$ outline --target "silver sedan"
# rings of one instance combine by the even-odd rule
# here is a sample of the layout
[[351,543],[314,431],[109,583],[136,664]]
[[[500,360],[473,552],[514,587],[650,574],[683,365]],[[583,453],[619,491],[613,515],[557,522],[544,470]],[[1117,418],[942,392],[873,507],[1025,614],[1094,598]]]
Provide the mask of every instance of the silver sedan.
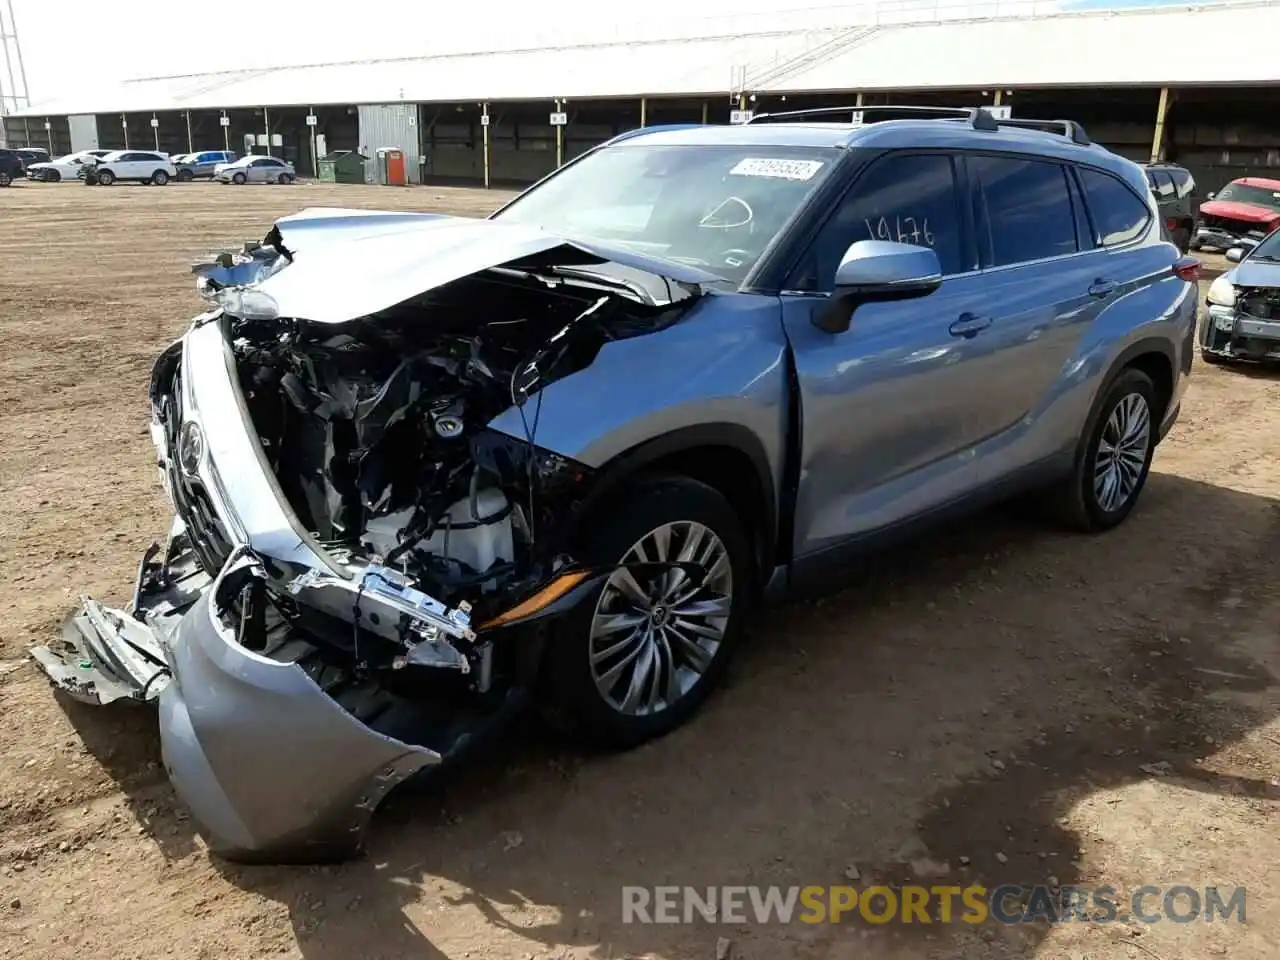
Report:
[[249,155],[231,163],[218,165],[214,173],[214,178],[223,183],[233,183],[238,185],[248,183],[268,183],[289,184],[296,180],[296,173],[294,167],[286,161],[274,157],[257,155]]

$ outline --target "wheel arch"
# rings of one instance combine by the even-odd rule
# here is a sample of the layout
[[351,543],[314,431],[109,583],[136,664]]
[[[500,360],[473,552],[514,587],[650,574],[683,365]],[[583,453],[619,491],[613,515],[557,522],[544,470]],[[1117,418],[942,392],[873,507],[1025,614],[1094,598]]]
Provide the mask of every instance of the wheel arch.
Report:
[[1158,416],[1152,416],[1157,428],[1162,421],[1173,392],[1177,362],[1174,347],[1167,339],[1149,337],[1135,341],[1126,347],[1115,357],[1099,382],[1084,428],[1079,435],[1077,457],[1081,454],[1091,435],[1102,412],[1101,407],[1110,386],[1118,375],[1126,369],[1133,368],[1141,371],[1151,378],[1160,394],[1161,407]]
[[624,451],[600,467],[591,493],[584,503],[579,524],[589,523],[592,515],[613,500],[630,482],[648,474],[675,473],[705,483],[724,496],[737,514],[753,546],[758,586],[772,573],[777,551],[778,517],[776,486],[763,443],[751,430],[737,423],[705,423],[679,428]]

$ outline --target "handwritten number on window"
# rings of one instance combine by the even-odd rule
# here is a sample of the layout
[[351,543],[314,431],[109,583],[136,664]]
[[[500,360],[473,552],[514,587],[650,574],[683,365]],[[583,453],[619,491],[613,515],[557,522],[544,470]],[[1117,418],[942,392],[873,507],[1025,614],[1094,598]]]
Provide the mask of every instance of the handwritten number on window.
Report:
[[869,239],[923,245],[934,247],[937,239],[934,233],[930,230],[927,217],[919,219],[911,216],[896,216],[892,221],[882,216],[878,220],[864,219],[864,223],[867,228]]

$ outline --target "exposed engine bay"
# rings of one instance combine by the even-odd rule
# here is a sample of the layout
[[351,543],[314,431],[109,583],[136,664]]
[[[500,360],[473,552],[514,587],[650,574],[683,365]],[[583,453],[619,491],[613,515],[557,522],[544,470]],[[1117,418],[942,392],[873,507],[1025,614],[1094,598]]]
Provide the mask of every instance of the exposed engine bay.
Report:
[[87,703],[158,702],[166,770],[218,851],[234,859],[312,860],[351,855],[381,797],[401,781],[456,756],[527,703],[540,664],[541,624],[581,603],[610,572],[575,555],[574,533],[600,482],[591,468],[538,446],[542,388],[588,367],[612,341],[653,333],[681,320],[715,277],[633,251],[590,248],[526,227],[393,212],[310,210],[277,222],[263,241],[194,265],[198,290],[212,307],[157,359],[151,379],[152,433],[162,481],[176,511],[166,544],[153,544],[141,560],[130,604],[117,610],[86,596],[57,641],[32,654],[57,688]]

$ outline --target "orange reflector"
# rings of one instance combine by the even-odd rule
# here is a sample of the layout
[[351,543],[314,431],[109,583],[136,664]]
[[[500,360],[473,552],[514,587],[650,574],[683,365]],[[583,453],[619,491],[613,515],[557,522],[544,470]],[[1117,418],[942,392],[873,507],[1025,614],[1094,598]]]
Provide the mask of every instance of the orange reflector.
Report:
[[478,629],[483,630],[502,626],[528,617],[538,612],[559,599],[590,576],[590,571],[578,570],[564,573],[535,594],[508,611],[480,625]]

